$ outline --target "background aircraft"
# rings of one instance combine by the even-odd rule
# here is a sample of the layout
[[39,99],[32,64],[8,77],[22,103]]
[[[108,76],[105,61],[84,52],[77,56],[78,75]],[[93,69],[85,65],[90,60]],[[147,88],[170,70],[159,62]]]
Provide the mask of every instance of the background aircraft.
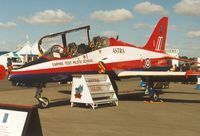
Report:
[[39,40],[38,47],[42,56],[38,59],[32,62],[26,64],[20,68],[12,71],[8,78],[14,85],[25,86],[33,86],[37,88],[36,97],[40,104],[44,107],[48,106],[49,102],[47,98],[41,96],[42,88],[49,82],[62,82],[71,81],[74,74],[91,74],[104,73],[108,74],[111,79],[116,79],[135,76],[142,77],[143,80],[147,81],[147,88],[148,88],[150,97],[155,101],[159,99],[159,94],[153,87],[153,83],[156,81],[183,81],[196,80],[196,76],[200,73],[186,72],[167,72],[171,66],[171,57],[165,53],[165,47],[167,31],[168,21],[168,17],[163,17],[159,21],[149,39],[144,47],[139,47],[122,41],[117,38],[95,37],[90,42],[89,31],[90,27],[86,26],[66,31],[44,36]]

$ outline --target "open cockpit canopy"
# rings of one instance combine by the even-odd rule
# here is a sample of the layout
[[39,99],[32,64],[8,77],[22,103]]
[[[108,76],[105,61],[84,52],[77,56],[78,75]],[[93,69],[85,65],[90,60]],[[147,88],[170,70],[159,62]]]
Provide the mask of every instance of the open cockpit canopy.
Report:
[[53,59],[66,58],[72,58],[87,53],[91,51],[94,51],[98,49],[110,46],[131,46],[133,47],[134,45],[118,40],[118,38],[110,38],[103,36],[96,36],[92,38],[92,41],[90,41],[89,31],[91,26],[87,25],[89,26],[85,26],[65,31],[44,36],[39,40],[38,44],[38,48],[41,55],[49,60]]
[[84,46],[87,48],[90,42],[89,32],[90,26],[85,26],[81,27],[65,31],[57,33],[51,34],[44,36],[39,40],[38,44],[38,48],[40,52],[40,54],[46,57],[51,58],[70,57],[71,57],[77,53],[78,49]]

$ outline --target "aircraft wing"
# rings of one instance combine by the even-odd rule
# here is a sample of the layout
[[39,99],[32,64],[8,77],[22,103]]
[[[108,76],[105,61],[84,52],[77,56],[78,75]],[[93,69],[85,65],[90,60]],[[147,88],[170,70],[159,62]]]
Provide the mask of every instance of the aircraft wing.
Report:
[[119,72],[118,75],[120,77],[168,77],[166,76],[171,77],[182,76],[186,77],[193,76],[200,76],[200,72],[194,72],[190,71],[184,72],[178,72],[162,71],[121,71],[123,72]]

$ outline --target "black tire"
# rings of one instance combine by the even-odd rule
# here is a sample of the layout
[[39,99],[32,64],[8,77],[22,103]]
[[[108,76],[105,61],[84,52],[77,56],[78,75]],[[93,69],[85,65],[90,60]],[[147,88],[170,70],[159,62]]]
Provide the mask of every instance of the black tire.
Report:
[[43,101],[39,101],[41,102],[39,103],[41,108],[47,108],[49,106],[49,102],[48,98],[44,97],[42,97]]
[[158,91],[154,91],[153,95],[152,96],[152,100],[155,101],[155,102],[160,100]]

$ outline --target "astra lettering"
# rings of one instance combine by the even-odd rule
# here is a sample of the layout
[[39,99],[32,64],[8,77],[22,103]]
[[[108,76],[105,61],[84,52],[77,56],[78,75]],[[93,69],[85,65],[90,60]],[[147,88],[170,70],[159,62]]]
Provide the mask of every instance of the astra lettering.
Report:
[[117,54],[121,54],[125,53],[125,52],[123,48],[113,48],[113,53]]

